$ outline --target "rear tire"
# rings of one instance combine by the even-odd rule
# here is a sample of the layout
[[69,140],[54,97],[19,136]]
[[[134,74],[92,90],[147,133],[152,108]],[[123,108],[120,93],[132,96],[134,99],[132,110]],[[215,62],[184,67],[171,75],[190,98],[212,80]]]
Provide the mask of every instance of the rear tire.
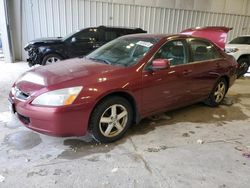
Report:
[[63,59],[60,55],[54,54],[49,54],[47,55],[43,58],[42,65],[46,65],[51,64],[58,62]]
[[106,143],[113,142],[121,138],[126,132],[132,123],[133,111],[130,103],[125,99],[121,97],[111,97],[106,99],[96,106],[90,118],[90,123],[89,127],[90,131],[92,134],[93,138],[99,142]]
[[208,105],[212,107],[215,107],[219,105],[223,100],[226,94],[228,89],[228,85],[227,81],[223,78],[222,78],[218,80],[208,98],[208,99],[204,102]]
[[247,73],[250,63],[247,57],[243,57],[241,58],[237,61],[238,63],[238,67],[239,67],[237,71],[237,78],[243,77],[242,76],[246,73]]

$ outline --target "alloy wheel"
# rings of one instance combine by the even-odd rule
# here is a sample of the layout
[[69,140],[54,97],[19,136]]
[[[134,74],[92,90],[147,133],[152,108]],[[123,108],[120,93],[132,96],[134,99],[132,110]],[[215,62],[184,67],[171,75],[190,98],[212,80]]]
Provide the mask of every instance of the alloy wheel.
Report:
[[249,64],[250,63],[248,59],[246,58],[240,58],[238,61],[237,77],[238,78],[239,78],[244,75],[244,74],[248,72]]
[[114,104],[106,109],[102,115],[100,119],[99,126],[100,132],[106,137],[114,137],[120,134],[124,129],[127,123],[128,119],[128,112],[126,108],[122,105],[118,104]]
[[239,70],[241,70],[242,74],[245,74],[248,70],[249,65],[248,64],[247,62],[244,62],[240,65]]
[[60,61],[60,59],[56,57],[51,57],[47,59],[46,64],[50,64]]
[[224,97],[224,96],[226,92],[226,87],[224,82],[219,82],[214,93],[215,101],[216,103],[220,103]]

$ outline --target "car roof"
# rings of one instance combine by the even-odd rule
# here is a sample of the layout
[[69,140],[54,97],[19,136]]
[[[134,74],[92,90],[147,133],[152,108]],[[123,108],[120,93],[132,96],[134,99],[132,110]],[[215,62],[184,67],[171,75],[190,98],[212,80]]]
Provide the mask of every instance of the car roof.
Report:
[[100,25],[102,26],[99,26],[95,27],[97,26],[90,27],[92,26],[84,28],[83,28],[76,31],[76,32],[80,32],[85,30],[88,29],[96,29],[101,28],[99,29],[104,28],[105,28],[117,30],[128,30],[141,31],[145,33],[146,32],[148,31],[141,29],[143,28],[129,27],[122,27],[104,26]]
[[104,28],[117,29],[124,29],[137,30],[143,30],[143,29],[136,27],[127,27],[123,26],[125,27],[121,26],[117,27],[119,26],[106,26],[100,25],[102,26],[94,27],[95,28]]
[[250,37],[250,35],[241,35],[234,38],[243,37]]
[[137,38],[137,37],[148,38],[154,38],[160,40],[166,38],[191,38],[189,37],[193,38],[202,39],[206,40],[208,39],[198,37],[190,36],[191,35],[177,34],[153,34],[141,33],[137,33],[139,34],[135,34],[125,35],[121,37],[124,38],[134,38],[132,37]]
[[186,39],[191,38],[200,40],[205,41],[211,43],[216,46],[216,44],[212,41],[206,38],[198,37],[189,35],[181,34],[151,34],[143,33],[139,33],[137,34],[133,34],[121,36],[120,38],[141,38],[139,37],[143,38],[156,39],[158,41],[162,40],[163,39],[168,39],[166,40],[173,39]]

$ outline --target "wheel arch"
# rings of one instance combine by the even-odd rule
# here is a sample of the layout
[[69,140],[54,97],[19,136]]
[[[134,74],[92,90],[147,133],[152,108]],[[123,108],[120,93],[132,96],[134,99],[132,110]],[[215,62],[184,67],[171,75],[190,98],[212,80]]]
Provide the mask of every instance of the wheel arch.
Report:
[[248,65],[250,65],[250,54],[242,54],[242,56],[241,54],[237,60],[238,62],[239,60],[239,59],[243,58],[247,58],[248,60]]
[[63,58],[61,59],[65,59],[65,57],[60,53],[59,52],[50,50],[51,51],[46,51],[43,56],[43,60],[45,57],[45,56],[53,54],[55,54],[61,57]]
[[48,51],[44,53],[42,58],[41,61],[41,65],[45,65],[44,61],[45,61],[47,56],[52,55],[56,55],[62,58],[61,59],[61,60],[65,59],[60,53],[53,51]]
[[133,118],[133,123],[138,123],[140,121],[140,117],[137,106],[136,102],[133,96],[129,93],[125,91],[113,91],[115,92],[108,93],[100,98],[99,99],[95,104],[91,111],[88,122],[90,122],[91,117],[93,113],[93,112],[98,105],[108,98],[110,98],[116,96],[121,97],[127,100],[131,105],[133,111],[133,115],[132,120]]

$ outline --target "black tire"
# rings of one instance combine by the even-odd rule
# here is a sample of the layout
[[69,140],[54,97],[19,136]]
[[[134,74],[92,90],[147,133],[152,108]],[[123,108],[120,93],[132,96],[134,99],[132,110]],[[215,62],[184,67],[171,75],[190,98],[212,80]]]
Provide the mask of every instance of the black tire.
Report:
[[[60,55],[52,53],[53,54],[49,54],[44,57],[42,61],[42,65],[46,65],[54,63],[59,61],[63,59]],[[53,63],[53,59],[57,61],[55,61]]]
[[[131,126],[132,122],[133,112],[131,105],[125,98],[120,97],[116,96],[118,97],[110,97],[106,99],[96,106],[90,118],[90,122],[89,127],[91,133],[94,139],[99,142],[106,143],[113,142],[119,139],[126,133],[127,129]],[[115,109],[116,115],[112,115],[113,109]],[[118,118],[119,114],[120,116],[124,115],[124,117],[120,119]],[[101,122],[101,118],[102,120],[104,122]]]
[[[212,107],[215,107],[219,105],[223,100],[226,94],[228,89],[228,85],[227,81],[223,78],[222,78],[218,80],[215,85],[207,100],[204,102],[208,105]],[[220,94],[215,94],[217,93],[216,92],[218,93],[218,90],[220,90],[221,92]],[[222,87],[222,85],[224,88],[222,93]],[[219,89],[220,88],[221,88],[221,90]]]
[[241,57],[243,58],[239,58],[237,62],[238,62],[237,78],[243,77],[242,76],[246,73],[247,73],[250,63],[248,58],[246,57]]
[[29,61],[28,64],[29,67],[31,67],[35,65],[33,63]]

